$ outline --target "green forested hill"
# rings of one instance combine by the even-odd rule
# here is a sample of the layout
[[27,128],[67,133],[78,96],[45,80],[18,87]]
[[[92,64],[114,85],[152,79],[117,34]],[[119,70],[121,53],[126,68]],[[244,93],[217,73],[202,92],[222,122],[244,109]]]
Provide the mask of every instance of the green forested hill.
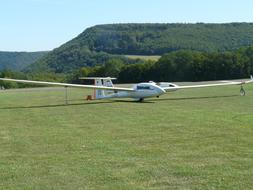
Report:
[[69,73],[81,68],[82,67],[87,66],[91,66],[100,65],[112,58],[117,57],[103,52],[95,52],[91,51],[86,47],[68,46],[66,49],[65,45],[64,45],[59,48],[56,49],[51,52],[49,52],[47,56],[45,56],[36,62],[25,69],[26,72],[44,72],[65,73]]
[[118,24],[100,25],[89,28],[72,40],[54,50],[26,70],[31,71],[51,71],[59,73],[66,73],[84,66],[102,65],[110,59],[115,58],[115,54],[138,55],[162,55],[166,53],[178,50],[195,50],[203,52],[221,52],[233,50],[253,44],[253,23],[240,23],[218,24],[204,24],[200,23],[198,24]]
[[0,71],[3,70],[8,70],[19,71],[23,69],[27,66],[33,63],[39,59],[47,53],[48,52],[8,52],[0,51]]
[[68,44],[86,45],[91,49],[97,51],[103,51],[108,53],[117,54],[153,55],[161,55],[172,51],[184,49],[188,50],[209,51],[224,51],[236,49],[253,43],[253,23],[241,23],[219,24],[204,24],[198,23],[200,24],[121,24],[101,25],[90,28],[86,30]]

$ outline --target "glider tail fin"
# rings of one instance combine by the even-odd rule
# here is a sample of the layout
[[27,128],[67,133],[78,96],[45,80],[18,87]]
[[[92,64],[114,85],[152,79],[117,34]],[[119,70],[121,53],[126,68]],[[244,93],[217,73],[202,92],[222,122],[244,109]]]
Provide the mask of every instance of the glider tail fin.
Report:
[[[106,78],[95,78],[94,81],[94,85],[99,86],[113,87],[113,85],[112,80],[116,78],[112,78],[108,77]],[[106,94],[107,95],[113,91],[105,90],[107,91],[103,90],[97,90],[99,89],[95,90],[94,91],[94,99],[102,99],[106,98]]]
[[250,78],[251,79],[245,82],[246,84],[251,83],[253,83],[253,76],[251,74]]
[[[112,79],[113,80],[117,79],[116,78],[106,77],[82,77],[78,79],[90,80],[94,80],[94,86],[100,86],[113,87]],[[113,91],[105,90],[107,91],[103,90],[94,89],[93,99],[103,99],[107,97],[107,96],[105,95],[109,93]]]
[[[104,90],[102,90],[94,89],[94,95],[93,99],[103,99],[105,97]],[[102,79],[94,79],[94,85],[97,86],[103,86]]]

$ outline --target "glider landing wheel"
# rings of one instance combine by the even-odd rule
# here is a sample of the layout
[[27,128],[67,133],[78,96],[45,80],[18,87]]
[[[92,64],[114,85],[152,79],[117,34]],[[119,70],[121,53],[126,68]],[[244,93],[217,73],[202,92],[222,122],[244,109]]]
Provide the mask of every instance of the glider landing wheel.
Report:
[[139,102],[143,102],[144,100],[144,98],[140,98],[139,101]]
[[240,93],[241,96],[245,96],[246,93],[243,87],[244,86],[241,86]]

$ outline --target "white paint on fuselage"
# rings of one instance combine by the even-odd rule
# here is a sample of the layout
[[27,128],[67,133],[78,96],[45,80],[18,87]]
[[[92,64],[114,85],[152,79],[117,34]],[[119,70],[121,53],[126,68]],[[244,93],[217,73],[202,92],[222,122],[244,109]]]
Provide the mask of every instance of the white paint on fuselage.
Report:
[[154,83],[140,83],[135,85],[134,84],[133,89],[136,91],[130,92],[125,91],[120,91],[112,93],[106,95],[103,99],[106,98],[131,98],[138,99],[154,97],[159,96],[167,92],[159,86]]

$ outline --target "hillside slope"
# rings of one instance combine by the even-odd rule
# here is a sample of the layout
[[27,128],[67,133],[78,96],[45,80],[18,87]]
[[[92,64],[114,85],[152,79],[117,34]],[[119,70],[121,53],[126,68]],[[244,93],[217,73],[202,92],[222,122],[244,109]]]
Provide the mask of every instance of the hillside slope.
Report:
[[228,24],[120,24],[100,25],[87,29],[76,38],[69,42],[68,45],[72,45],[74,44],[80,46],[87,45],[91,50],[98,51],[102,51],[113,54],[122,54],[145,55],[161,55],[173,51],[182,49],[204,51],[226,51],[235,49],[252,44],[253,42],[253,23],[232,23]]
[[236,49],[253,44],[253,23],[241,23],[219,24],[204,24],[200,23],[198,24],[118,24],[100,25],[89,28],[75,38],[49,53],[49,54],[31,66],[27,71],[51,71],[59,73],[65,72],[69,72],[84,66],[89,66],[100,65],[112,58],[112,54],[141,55],[162,55],[162,54],[178,50],[195,50],[205,52],[221,52]]
[[1,51],[0,54],[0,71],[3,70],[21,71],[23,69],[29,65],[33,63],[39,59],[43,56],[47,54],[47,52],[9,52]]

